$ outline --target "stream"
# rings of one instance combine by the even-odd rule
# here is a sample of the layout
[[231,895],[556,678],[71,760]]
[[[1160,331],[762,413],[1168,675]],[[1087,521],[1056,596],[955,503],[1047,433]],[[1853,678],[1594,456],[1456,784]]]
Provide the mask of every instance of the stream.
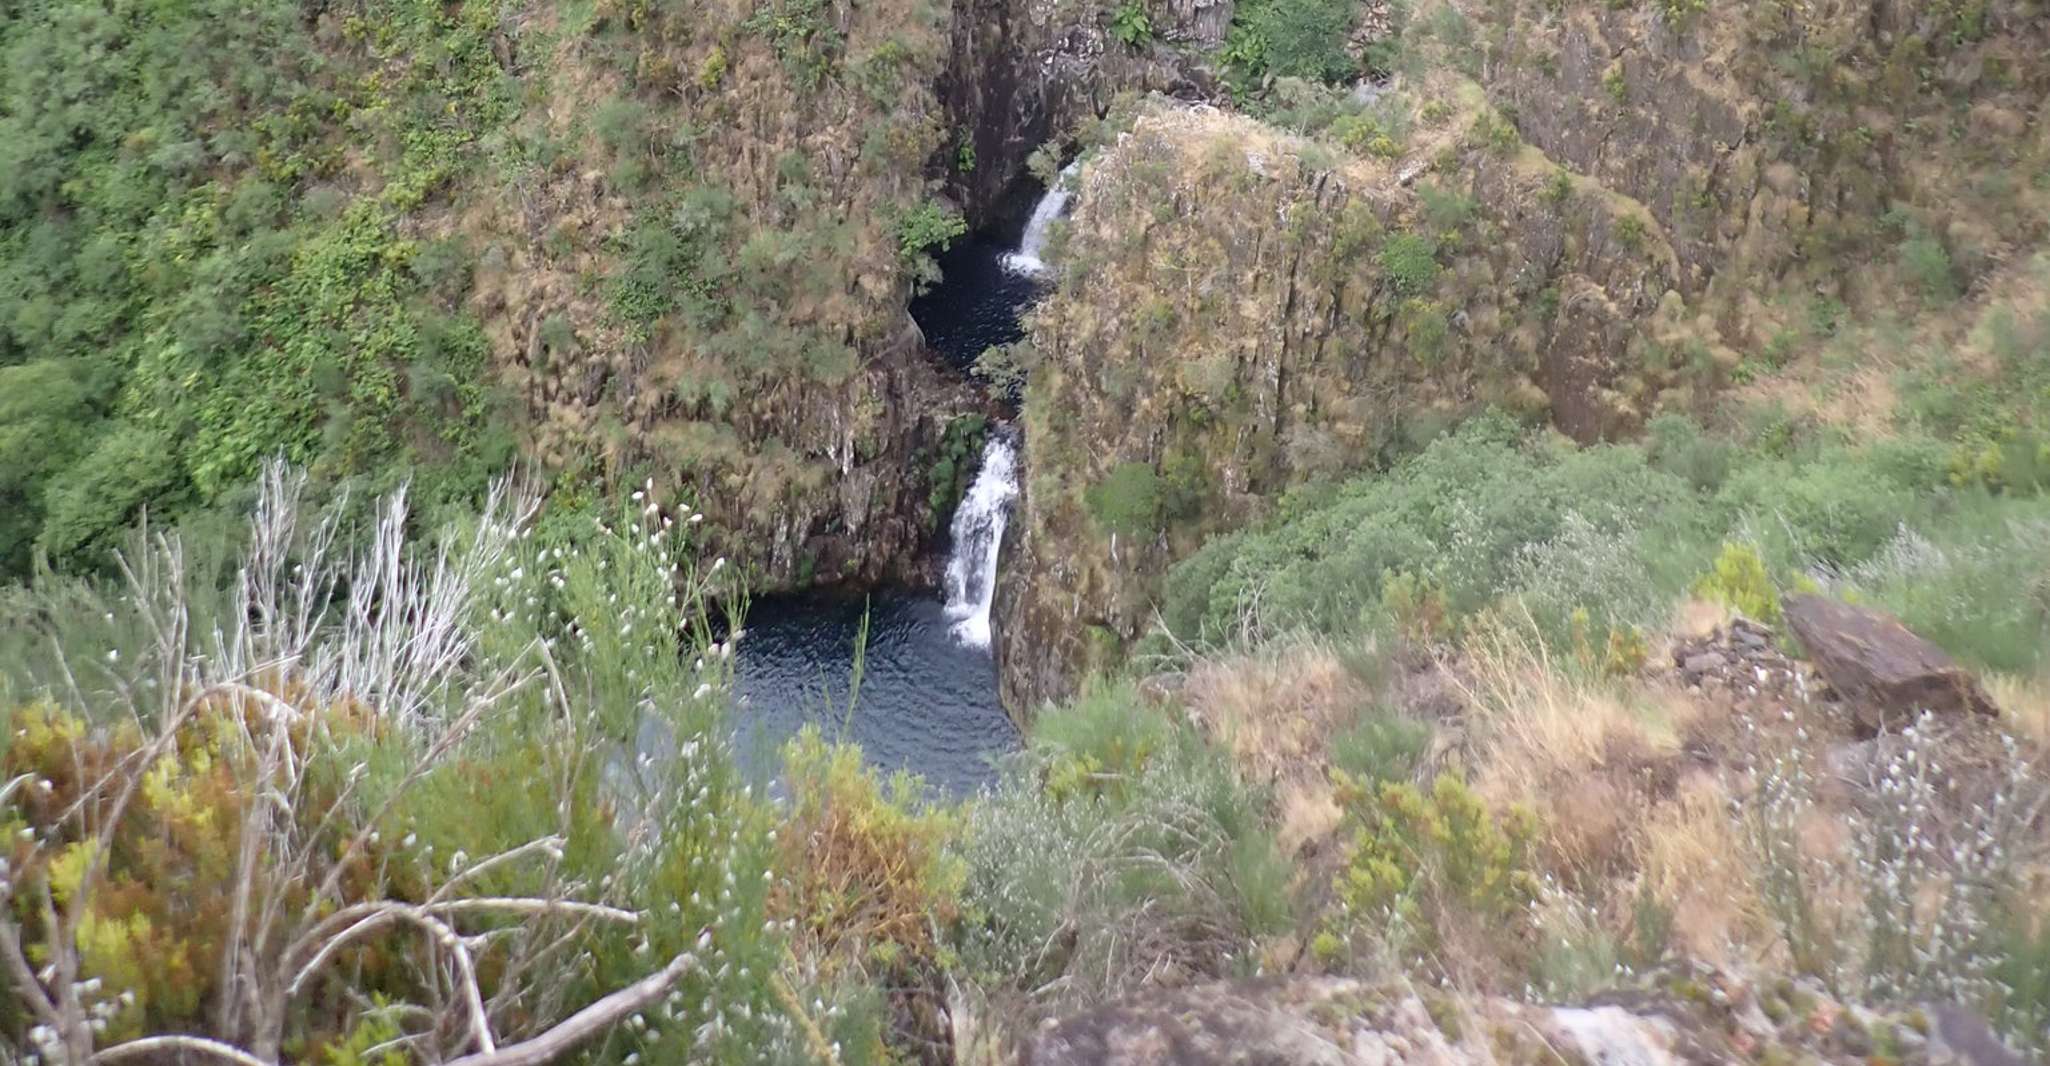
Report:
[[[765,598],[750,605],[737,671],[739,741],[746,762],[772,772],[777,746],[809,723],[859,744],[869,762],[887,771],[911,770],[944,795],[967,796],[996,780],[995,758],[1020,746],[1019,731],[1000,705],[989,622],[1003,536],[1018,491],[1016,427],[997,423],[988,435],[979,468],[950,523],[942,593],[886,588],[867,598],[815,593]],[[982,232],[962,238],[939,257],[943,282],[913,301],[911,311],[933,350],[964,373],[986,348],[1022,340],[1021,312],[1037,297],[1046,270],[1042,258],[1050,226],[1066,206],[1066,171],[1015,235]]]

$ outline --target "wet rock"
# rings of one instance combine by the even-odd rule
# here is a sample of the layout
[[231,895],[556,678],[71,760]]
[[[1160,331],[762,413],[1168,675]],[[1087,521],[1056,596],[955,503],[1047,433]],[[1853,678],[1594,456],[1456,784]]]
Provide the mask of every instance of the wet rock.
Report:
[[1784,606],[1787,621],[1819,673],[1841,699],[1851,702],[1860,728],[1874,733],[1909,720],[1923,712],[1997,714],[1997,709],[1971,674],[1938,647],[1915,634],[1889,615],[1822,596],[1804,595],[1789,597]]

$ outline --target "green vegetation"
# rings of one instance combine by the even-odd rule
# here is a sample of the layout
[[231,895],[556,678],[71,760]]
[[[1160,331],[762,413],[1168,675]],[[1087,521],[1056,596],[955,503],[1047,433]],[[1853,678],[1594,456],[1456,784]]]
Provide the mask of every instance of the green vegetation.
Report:
[[[994,796],[976,806],[962,850],[968,867],[968,917],[961,953],[969,972],[996,988],[1019,993],[1054,986],[1065,1004],[1085,1004],[1119,991],[1158,966],[1217,976],[1234,974],[1259,937],[1280,932],[1291,923],[1287,864],[1266,828],[1267,800],[1243,781],[1227,758],[1189,727],[1146,705],[1129,683],[1095,688],[1071,705],[1046,711],[1034,725],[1027,750]],[[1063,935],[1066,929],[1114,932],[1118,935]]]
[[1940,445],[1913,437],[1859,447],[1817,439],[1776,455],[1767,438],[1747,445],[1716,441],[1681,423],[1663,422],[1651,445],[1572,447],[1547,438],[1527,438],[1505,421],[1480,418],[1383,474],[1350,482],[1285,513],[1271,528],[1219,538],[1169,573],[1161,606],[1165,623],[1186,639],[1219,639],[1243,629],[1241,607],[1258,587],[1262,631],[1349,632],[1416,598],[1390,603],[1387,574],[1436,589],[1453,624],[1504,601],[1520,601],[1557,647],[1571,648],[1574,612],[1591,612],[1597,642],[1612,628],[1655,626],[1679,596],[1693,590],[1764,621],[1777,617],[1777,591],[1808,581],[1859,595],[1888,608],[1965,658],[2009,671],[2034,669],[2050,636],[2050,586],[2022,574],[2050,526],[2050,499],[1954,487],[1944,476]]
[[415,219],[477,160],[480,132],[506,121],[515,99],[490,51],[498,5],[443,6],[393,0],[339,16],[323,44],[294,4],[84,10],[57,4],[27,4],[0,41],[9,75],[0,90],[0,368],[0,439],[36,440],[36,447],[11,448],[0,476],[0,572],[23,572],[33,547],[58,561],[101,557],[141,507],[172,515],[240,487],[265,456],[282,453],[332,476],[366,475],[389,482],[399,469],[419,469],[418,490],[432,501],[468,496],[511,451],[484,369],[486,340],[461,305],[467,286],[462,242],[425,240]]
[[1395,290],[1402,295],[1415,296],[1429,292],[1435,282],[1439,268],[1437,261],[1438,244],[1431,236],[1414,233],[1399,233],[1387,239],[1380,251],[1380,262]]
[[1110,12],[1111,34],[1128,48],[1139,48],[1153,37],[1153,29],[1150,17],[1142,0],[1125,0]]
[[1357,14],[1357,6],[1345,0],[1257,0],[1237,6],[1222,57],[1241,84],[1252,84],[1269,75],[1332,82],[1348,80],[1360,67],[1346,50],[1346,42]]
[[949,422],[931,460],[930,494],[928,498],[928,520],[935,529],[952,514],[971,482],[972,473],[980,455],[989,428],[987,416],[976,414],[959,417]]
[[1426,792],[1406,782],[1384,781],[1378,785],[1347,783],[1340,793],[1354,827],[1347,862],[1335,885],[1344,922],[1372,932],[1372,939],[1399,952],[1430,948],[1455,922],[1499,930],[1517,925],[1528,915],[1538,887],[1529,855],[1538,826],[1531,812],[1514,808],[1498,817],[1457,778],[1441,775]]
[[1191,455],[1171,456],[1162,472],[1149,463],[1125,462],[1113,467],[1102,481],[1086,489],[1083,499],[1092,517],[1107,531],[1129,537],[1144,537],[1177,520],[1194,516],[1207,491],[1202,481],[1203,468]]

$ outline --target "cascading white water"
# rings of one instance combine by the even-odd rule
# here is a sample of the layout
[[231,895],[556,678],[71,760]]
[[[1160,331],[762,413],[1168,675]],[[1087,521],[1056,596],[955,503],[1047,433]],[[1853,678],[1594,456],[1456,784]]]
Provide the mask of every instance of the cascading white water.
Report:
[[1000,426],[989,433],[978,474],[956,510],[951,527],[953,546],[946,573],[946,617],[953,621],[952,631],[960,643],[986,649],[991,641],[990,615],[996,586],[998,556],[1011,507],[1019,492],[1016,474],[1016,442],[1008,429]]
[[1080,166],[1079,159],[1062,169],[1036,206],[1025,229],[1018,251],[1003,256],[1003,267],[1016,273],[1032,275],[1043,274],[1047,268],[1042,257],[1052,224],[1062,215],[1072,194],[1074,177]]

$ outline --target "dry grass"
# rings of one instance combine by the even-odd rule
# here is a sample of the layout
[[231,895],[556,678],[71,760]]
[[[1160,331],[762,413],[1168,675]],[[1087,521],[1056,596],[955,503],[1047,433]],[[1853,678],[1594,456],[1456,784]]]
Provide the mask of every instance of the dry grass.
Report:
[[1374,695],[1366,684],[1349,668],[1332,646],[1319,640],[1288,643],[1277,648],[1201,662],[1189,673],[1182,693],[1189,712],[1208,732],[1224,741],[1244,768],[1259,777],[1275,777],[1296,772],[1321,754],[1327,738]]
[[1202,662],[1191,671],[1181,693],[1189,717],[1232,752],[1235,762],[1249,779],[1274,784],[1281,816],[1279,842],[1284,854],[1290,854],[1307,842],[1323,838],[1336,829],[1341,816],[1326,774],[1326,746],[1374,697],[1370,686],[1344,662],[1337,649],[1328,643],[1308,640]]
[[1666,755],[1677,748],[1676,726],[1692,714],[1694,704],[1658,686],[1586,677],[1551,657],[1527,627],[1501,622],[1476,632],[1455,675],[1461,678],[1474,713],[1471,726],[1478,790],[1493,803],[1538,802],[1555,782],[1577,779],[1613,763]]
[[1768,940],[1771,933],[1729,816],[1730,796],[1720,774],[1698,770],[1682,778],[1670,800],[1645,813],[1639,859],[1645,886],[1673,910],[1675,946],[1692,957],[1716,960],[1737,949]]
[[1989,694],[2000,709],[2003,727],[2042,750],[2050,752],[2050,676],[2023,677],[2005,674],[1991,674],[1982,679]]

